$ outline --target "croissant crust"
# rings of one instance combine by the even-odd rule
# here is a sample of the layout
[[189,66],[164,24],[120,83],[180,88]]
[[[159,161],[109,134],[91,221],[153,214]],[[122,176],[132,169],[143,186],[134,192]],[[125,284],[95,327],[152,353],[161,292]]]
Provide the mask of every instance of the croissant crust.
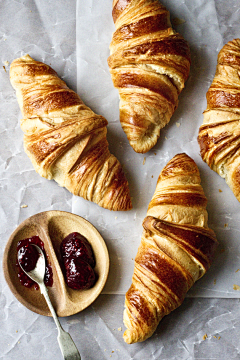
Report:
[[30,56],[26,55],[12,62],[10,70],[10,80],[16,92],[17,97],[23,116],[21,127],[24,132],[24,147],[36,170],[40,175],[48,179],[54,179],[60,185],[65,187],[74,194],[94,202],[103,207],[112,210],[128,210],[132,208],[128,183],[118,160],[110,153],[106,136],[107,119],[96,114],[82,102],[79,96],[62,81],[51,67],[43,63],[33,60]]
[[118,89],[120,97],[120,121],[123,128],[131,145],[136,152],[144,153],[150,150],[156,143],[160,135],[160,130],[167,124],[178,105],[178,97],[183,88],[189,74],[190,64],[190,51],[187,43],[182,36],[174,31],[171,26],[169,12],[158,0],[119,0],[113,2],[113,9],[112,14],[116,29],[112,37],[108,62],[114,86]]
[[202,158],[209,166],[213,170],[217,172],[220,176],[224,178],[238,200],[240,202],[240,81],[239,77],[240,67],[240,39],[234,39],[223,46],[218,56],[218,60],[215,77],[206,95],[207,99],[207,108],[204,113],[203,125],[199,129],[198,141],[200,146],[200,150]]
[[[147,215],[143,222],[143,232],[141,242],[136,256],[132,283],[125,298],[124,322],[127,328],[124,334],[124,340],[128,343],[140,342],[145,340],[153,334],[162,318],[181,305],[187,292],[196,281],[203,276],[210,267],[217,245],[216,235],[207,225],[206,200],[200,182],[200,177],[198,169],[194,161],[185,154],[178,154],[167,164],[160,174],[155,192],[149,206]],[[199,204],[195,201],[184,201],[186,194],[198,198],[201,193],[202,200]],[[168,195],[168,201],[162,201],[162,193]],[[175,196],[178,191],[179,197]]]

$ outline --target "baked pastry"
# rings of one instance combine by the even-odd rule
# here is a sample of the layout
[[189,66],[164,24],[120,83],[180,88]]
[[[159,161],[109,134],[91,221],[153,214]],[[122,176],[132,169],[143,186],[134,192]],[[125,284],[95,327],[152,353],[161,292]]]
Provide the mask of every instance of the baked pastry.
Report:
[[212,230],[208,228],[206,207],[207,201],[200,183],[200,176],[197,166],[193,160],[185,154],[178,154],[165,166],[159,176],[155,192],[148,208],[147,215],[143,222],[143,232],[141,242],[136,256],[132,283],[125,297],[124,323],[127,328],[123,336],[127,343],[141,342],[150,337],[154,332],[161,319],[175,309],[182,303],[187,292],[195,282],[205,274],[211,264],[217,244],[216,236]]
[[21,127],[24,132],[24,149],[31,160],[36,171],[42,176],[48,179],[53,179],[61,186],[65,187],[74,194],[82,197],[110,210],[128,210],[132,208],[128,183],[119,162],[114,155],[110,154],[106,134],[107,119],[94,113],[91,109],[86,106],[75,92],[69,89],[65,83],[49,65],[33,60],[28,54],[12,62],[10,70],[10,81],[16,92],[17,97],[23,116]]
[[160,131],[169,121],[178,105],[178,97],[188,77],[190,68],[190,52],[188,44],[180,34],[175,32],[171,26],[169,12],[158,0],[114,0],[112,14],[116,28],[110,46],[110,54],[108,61],[113,84],[118,89],[120,97],[120,122],[132,148],[139,153],[146,153],[155,145],[160,135]]
[[217,172],[220,176],[224,178],[238,200],[240,202],[240,80],[239,76],[240,72],[240,39],[234,39],[223,46],[218,56],[218,60],[215,77],[206,95],[207,99],[207,108],[204,113],[203,125],[199,129],[198,141],[200,146],[200,150],[202,158],[209,166],[213,170]]

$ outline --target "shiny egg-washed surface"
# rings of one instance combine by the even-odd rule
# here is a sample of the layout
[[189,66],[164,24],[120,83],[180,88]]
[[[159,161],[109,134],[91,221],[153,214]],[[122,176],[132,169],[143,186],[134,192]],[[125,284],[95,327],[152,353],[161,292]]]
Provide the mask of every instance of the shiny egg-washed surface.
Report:
[[203,124],[199,130],[198,140],[200,147],[201,155],[204,161],[208,164],[211,169],[215,171],[224,178],[238,200],[240,201],[240,81],[239,77],[240,65],[240,39],[235,39],[225,44],[219,53],[215,77],[206,95],[207,99],[207,108],[204,113],[204,119]]
[[120,163],[115,156],[110,153],[106,136],[107,119],[96,114],[82,102],[79,96],[62,81],[51,67],[43,63],[33,60],[28,54],[13,61],[11,65],[10,74],[11,83],[15,89],[18,100],[23,116],[21,127],[25,134],[24,139],[25,150],[32,162],[36,171],[42,176],[48,179],[53,179],[60,185],[65,187],[74,194],[82,197],[110,210],[130,210],[132,206],[128,184]]
[[[202,277],[210,267],[218,243],[214,232],[207,226],[207,201],[200,183],[200,175],[196,164],[190,157],[183,153],[175,156],[164,168],[159,176],[155,192],[148,208],[147,215],[143,222],[143,232],[141,242],[136,256],[132,283],[125,298],[124,322],[127,329],[124,334],[124,340],[128,343],[142,342],[153,334],[162,318],[181,305],[188,291],[196,281]],[[163,193],[167,201],[163,200]],[[199,198],[203,199],[198,204]]]
[[187,43],[181,35],[173,30],[170,21],[169,11],[157,0],[153,1],[145,0],[119,0],[113,2],[112,16],[117,30],[113,34],[108,62],[114,86],[118,89],[120,97],[120,121],[123,129],[126,134],[130,144],[136,152],[145,153],[155,145],[160,135],[160,131],[169,121],[178,105],[178,97],[188,77],[190,68],[190,51]]

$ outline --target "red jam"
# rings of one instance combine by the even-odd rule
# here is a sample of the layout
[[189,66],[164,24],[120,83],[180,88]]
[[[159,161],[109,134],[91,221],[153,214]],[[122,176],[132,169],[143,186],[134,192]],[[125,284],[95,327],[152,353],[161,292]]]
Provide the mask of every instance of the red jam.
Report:
[[95,260],[92,248],[90,244],[86,238],[80,234],[75,232],[68,235],[62,242],[60,250],[64,266],[65,278],[68,286],[73,289],[87,289],[92,287],[96,281],[96,277],[95,273],[93,269],[95,266]]
[[66,277],[66,281],[68,286],[73,289],[87,289],[91,288],[94,285],[95,281],[95,273],[91,266],[85,261],[78,258],[72,257],[74,258],[70,258],[65,261]]
[[39,256],[39,254],[36,248],[30,243],[28,243],[20,248],[18,252],[18,259],[19,263],[23,268],[24,270],[28,272],[34,269],[38,260]]
[[95,267],[95,259],[93,253],[92,248],[90,244],[86,238],[80,234],[76,232],[74,232],[65,237],[61,244],[61,251],[62,257],[64,261],[69,258],[80,258],[85,261],[93,268]]
[[[42,250],[46,259],[47,257],[44,248],[44,244],[38,236],[33,236],[33,237],[22,240],[18,242],[17,247],[18,252],[20,249],[20,254],[19,261],[24,269],[27,271],[30,271],[35,268],[36,263],[38,259],[39,255],[36,249],[32,244],[38,245]],[[38,285],[24,273],[17,261],[17,265],[19,269],[18,273],[18,277],[22,285],[26,287],[30,288],[34,285],[35,288],[38,289]],[[46,286],[53,286],[53,277],[51,265],[46,262],[46,269],[45,273],[44,282]]]

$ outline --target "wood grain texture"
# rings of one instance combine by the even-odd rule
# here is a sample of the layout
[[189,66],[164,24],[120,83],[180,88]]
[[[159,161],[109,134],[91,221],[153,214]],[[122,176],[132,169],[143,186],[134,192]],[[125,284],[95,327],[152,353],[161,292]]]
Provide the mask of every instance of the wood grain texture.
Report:
[[240,80],[239,76],[240,72],[240,39],[236,39],[228,42],[219,52],[215,77],[206,95],[207,99],[207,108],[204,113],[203,125],[199,128],[198,142],[199,142],[202,159],[208,164],[211,169],[217,172],[220,176],[224,178],[238,200],[240,202]]
[[110,210],[128,210],[132,209],[128,183],[119,162],[115,156],[110,153],[106,136],[107,132],[107,120],[103,117],[96,114],[82,102],[79,96],[62,81],[51,67],[43,63],[33,60],[30,56],[26,55],[12,62],[10,70],[10,80],[16,92],[17,97],[23,116],[21,127],[24,132],[24,147],[36,170],[40,175],[48,179],[54,179],[60,186],[64,186],[71,192]]
[[131,145],[136,152],[144,153],[150,150],[156,143],[160,135],[160,130],[167,124],[178,105],[178,97],[188,77],[190,68],[190,52],[188,44],[181,35],[172,29],[169,13],[165,7],[157,0],[114,0],[113,5],[113,19],[117,30],[113,33],[108,62],[114,86],[118,89],[120,97],[120,121],[123,129]]
[[217,245],[216,237],[213,231],[208,228],[206,207],[207,201],[200,183],[200,175],[196,164],[190,157],[183,153],[175,156],[164,168],[159,176],[155,192],[148,208],[147,215],[143,222],[143,232],[141,242],[136,256],[132,283],[125,298],[124,322],[127,329],[123,336],[126,343],[132,343],[144,341],[154,333],[161,319],[182,304],[187,292],[196,281],[203,276],[210,267]]

